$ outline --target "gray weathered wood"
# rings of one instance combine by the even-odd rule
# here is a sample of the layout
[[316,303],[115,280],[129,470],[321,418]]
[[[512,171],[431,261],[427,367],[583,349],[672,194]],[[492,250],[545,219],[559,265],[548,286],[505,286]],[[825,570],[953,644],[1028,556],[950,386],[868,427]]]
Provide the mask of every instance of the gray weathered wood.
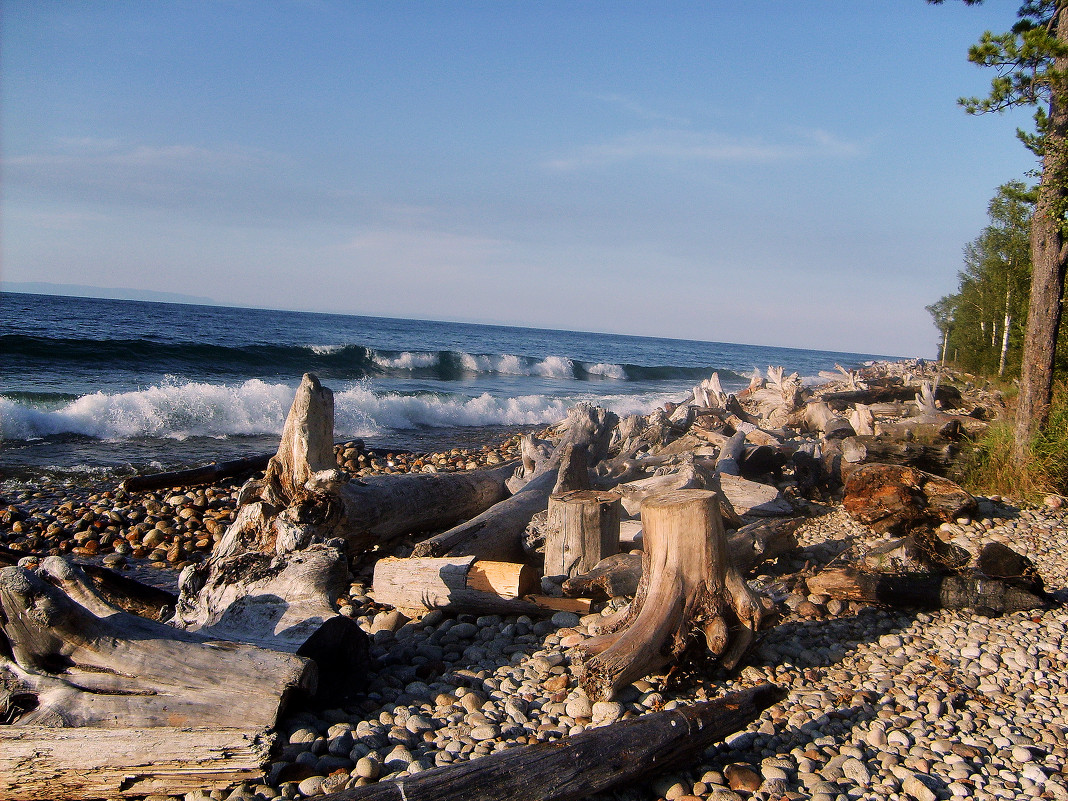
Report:
[[546,533],[544,574],[548,576],[575,576],[590,570],[604,558],[619,552],[620,539],[620,494],[613,491],[576,490],[549,497],[549,518],[551,522]]

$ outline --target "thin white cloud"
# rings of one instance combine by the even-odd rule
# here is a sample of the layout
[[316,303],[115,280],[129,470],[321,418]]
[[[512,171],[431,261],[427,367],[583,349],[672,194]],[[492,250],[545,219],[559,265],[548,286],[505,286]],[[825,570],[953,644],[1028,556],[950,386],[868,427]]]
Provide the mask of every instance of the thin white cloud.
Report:
[[861,147],[820,130],[804,130],[795,132],[791,140],[779,143],[771,143],[757,139],[734,138],[715,131],[697,131],[672,128],[657,128],[623,135],[607,142],[582,148],[572,155],[550,159],[544,163],[548,168],[563,171],[601,167],[619,163],[645,161],[678,162],[764,163],[815,157],[852,157],[861,153]]
[[641,119],[679,126],[689,125],[691,121],[684,117],[670,114],[653,109],[629,96],[613,93],[594,95],[599,100],[607,104],[615,106],[632,115]]

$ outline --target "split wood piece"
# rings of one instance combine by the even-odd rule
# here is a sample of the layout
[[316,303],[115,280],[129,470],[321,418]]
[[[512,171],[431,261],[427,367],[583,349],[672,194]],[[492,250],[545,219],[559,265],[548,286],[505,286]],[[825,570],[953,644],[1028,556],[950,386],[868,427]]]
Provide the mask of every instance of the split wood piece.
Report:
[[576,490],[550,496],[548,514],[549,524],[546,535],[544,575],[549,576],[575,576],[592,570],[603,558],[619,553],[621,494],[614,491]]
[[387,558],[377,561],[374,571],[373,585],[376,602],[404,610],[423,611],[438,608],[449,608],[457,611],[490,614],[530,614],[538,611],[536,605],[519,599],[539,588],[537,572],[529,565],[478,560],[472,556],[458,557]]
[[221,462],[184,470],[133,476],[124,480],[121,485],[122,489],[132,492],[148,491],[169,488],[195,486],[215,483],[225,479],[242,477],[265,470],[273,454],[262,454],[254,456]]
[[[731,559],[742,574],[749,573],[762,563],[794,550],[798,547],[796,531],[805,521],[801,518],[757,521],[727,534],[727,547]],[[642,573],[642,553],[634,552],[613,555],[599,562],[593,570],[565,581],[561,587],[566,595],[602,597],[635,596]]]
[[580,683],[591,700],[609,700],[620,688],[677,660],[697,634],[703,635],[705,645],[728,669],[732,669],[752,642],[763,614],[762,604],[730,560],[716,492],[693,489],[665,493],[646,500],[642,512],[645,546],[642,577],[633,603],[617,621],[612,632],[586,641],[576,652],[585,658]]
[[809,593],[828,595],[835,598],[898,607],[929,609],[973,609],[985,613],[999,614],[1043,608],[1048,605],[1045,598],[1007,582],[979,575],[941,575],[929,573],[878,574],[861,572],[851,568],[825,570],[806,581]]
[[919,526],[934,526],[973,513],[977,506],[976,500],[960,486],[949,480],[911,467],[873,463],[863,465],[851,473],[846,483],[843,506],[854,519],[869,526],[878,533],[903,533]]
[[323,801],[437,801],[446,797],[468,801],[574,801],[611,788],[632,783],[648,773],[694,762],[705,749],[759,717],[760,713],[786,697],[784,691],[773,685],[765,684],[711,701],[646,715],[596,728],[557,741],[510,748],[481,758],[422,772],[400,780],[382,782],[322,796]]
[[577,446],[587,446],[589,463],[601,462],[606,454],[612,429],[619,420],[614,413],[588,404],[578,404],[569,411],[565,431],[552,456],[538,464],[534,477],[516,493],[469,520],[419,543],[413,551],[413,557],[474,555],[484,559],[498,561],[519,561],[523,559],[522,535],[535,514],[547,509],[549,497],[557,484],[559,468],[565,455]]
[[0,726],[0,797],[9,801],[49,801],[61,797],[67,801],[156,795],[177,796],[201,790],[224,790],[242,781],[251,783],[260,778],[269,761],[271,737],[242,729],[178,728],[173,727],[100,729],[96,728],[51,729],[37,726]]
[[47,557],[34,573],[19,567],[0,569],[0,654],[10,655],[0,658],[0,705],[16,726],[132,728],[168,726],[173,727],[234,728],[257,733],[271,729],[293,690],[314,690],[316,668],[306,659],[235,642],[224,642],[180,630],[121,611],[97,594],[86,575],[60,557]]

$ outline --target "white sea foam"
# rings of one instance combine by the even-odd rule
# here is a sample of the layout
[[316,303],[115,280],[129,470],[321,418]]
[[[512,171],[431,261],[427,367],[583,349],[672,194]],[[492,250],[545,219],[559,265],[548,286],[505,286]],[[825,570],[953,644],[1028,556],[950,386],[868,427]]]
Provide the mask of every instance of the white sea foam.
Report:
[[462,368],[470,372],[522,376],[533,376],[567,378],[574,378],[574,362],[566,357],[553,356],[537,361],[527,359],[514,355],[476,355],[460,353],[460,363]]
[[426,352],[404,352],[395,357],[389,357],[376,353],[372,357],[374,363],[385,369],[403,369],[408,370],[433,367],[439,363],[439,354]]
[[216,436],[279,433],[292,401],[294,389],[281,384],[269,384],[259,380],[250,380],[236,386],[217,385],[195,382],[167,382],[143,390],[112,394],[99,392],[83,396],[58,409],[50,411],[29,408],[5,399],[0,399],[0,435],[5,439],[28,439],[58,434],[79,434],[102,439],[123,439],[139,437],[185,438],[192,436]]
[[[0,397],[0,439],[25,440],[60,434],[78,434],[106,440],[118,440],[148,437],[183,439],[190,437],[222,437],[234,435],[280,434],[295,392],[292,386],[250,380],[235,386],[169,382],[135,392],[87,395],[53,411],[37,409]],[[506,398],[485,393],[475,397],[456,394],[409,394],[376,392],[370,382],[366,381],[335,391],[335,433],[337,437],[372,436],[390,430],[430,427],[551,424],[565,417],[568,408],[580,401],[595,402],[621,415],[646,413],[674,396],[666,393],[605,395],[586,393],[558,396],[534,394]]]
[[613,379],[626,380],[627,376],[623,367],[616,364],[599,363],[586,367],[586,373],[593,375],[598,375]]
[[342,351],[347,346],[341,345],[310,345],[305,346],[317,355],[324,356]]

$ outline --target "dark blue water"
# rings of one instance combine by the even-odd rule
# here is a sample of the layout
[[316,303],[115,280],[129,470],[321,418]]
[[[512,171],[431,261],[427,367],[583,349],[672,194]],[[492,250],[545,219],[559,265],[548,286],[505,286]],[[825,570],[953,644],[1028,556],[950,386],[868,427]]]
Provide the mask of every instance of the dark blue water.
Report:
[[301,374],[314,371],[335,393],[337,439],[363,437],[372,445],[424,449],[482,441],[501,428],[555,423],[577,400],[595,401],[621,414],[643,413],[668,400],[677,400],[697,382],[717,371],[725,388],[744,387],[752,370],[778,364],[806,376],[879,357],[871,355],[509,327],[206,306],[0,293],[0,473],[41,469],[92,473],[170,467],[273,450]]

